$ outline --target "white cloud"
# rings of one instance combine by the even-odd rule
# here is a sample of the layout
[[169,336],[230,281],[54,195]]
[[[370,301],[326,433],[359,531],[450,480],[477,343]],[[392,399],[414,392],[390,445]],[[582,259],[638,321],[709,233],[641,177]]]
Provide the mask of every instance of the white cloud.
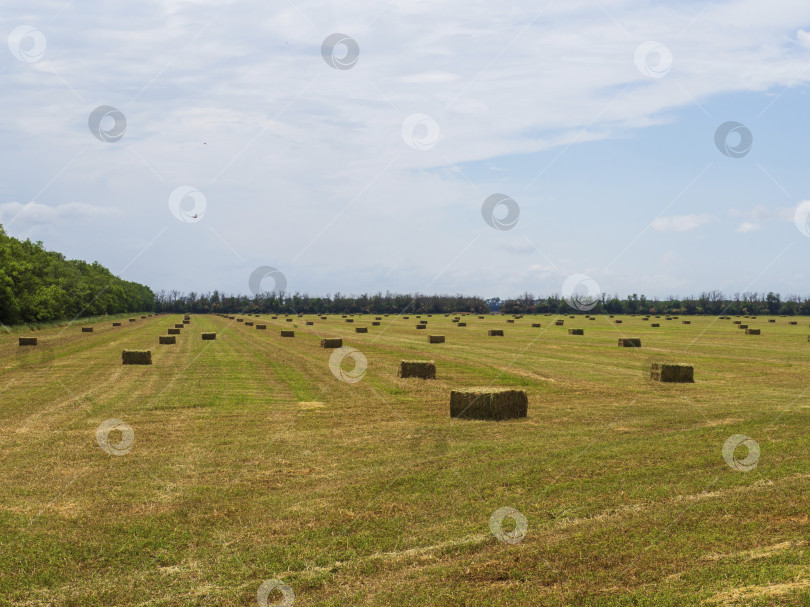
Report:
[[12,202],[0,204],[0,222],[7,225],[16,223],[30,225],[59,224],[93,218],[99,218],[112,217],[120,214],[117,209],[105,208],[83,203],[76,202],[53,206],[42,204],[33,201],[26,204]]
[[700,214],[678,215],[658,217],[652,222],[651,226],[654,230],[664,232],[685,232],[695,230],[713,221],[715,217],[709,214]]
[[757,223],[751,222],[743,222],[738,225],[737,232],[742,233],[747,233],[761,229],[762,225]]

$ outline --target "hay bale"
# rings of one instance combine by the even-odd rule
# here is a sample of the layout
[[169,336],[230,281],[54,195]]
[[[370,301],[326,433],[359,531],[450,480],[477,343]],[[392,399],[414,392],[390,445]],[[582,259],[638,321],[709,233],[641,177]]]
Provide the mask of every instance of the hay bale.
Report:
[[314,325],[314,321],[306,321],[305,324],[307,326],[312,326]]
[[492,330],[488,330],[488,336],[504,336],[503,330],[499,329],[490,329]]
[[738,324],[738,329],[748,329],[748,325],[746,324],[740,324],[739,326]]
[[568,334],[571,335],[584,335],[584,329],[578,328],[569,328],[568,330]]
[[618,338],[618,347],[641,347],[641,338]]
[[456,326],[461,327],[466,327],[467,325],[467,323],[465,322],[460,322],[456,324],[458,325]]
[[407,320],[411,317],[407,316],[403,316],[402,318],[405,320]]
[[243,323],[244,321],[244,319],[242,318],[238,318],[236,319],[238,323]]
[[94,328],[92,327],[82,327],[81,330],[81,332],[86,333],[90,333],[94,331]]
[[383,317],[377,316],[376,315],[375,320],[379,321],[383,319],[381,318]]
[[354,319],[350,318],[348,318],[344,321],[347,323],[354,323]]
[[257,330],[266,330],[266,328],[267,328],[265,324],[257,324],[256,327]]
[[732,322],[734,323],[732,324],[739,325],[743,322],[742,321],[736,320]]
[[436,369],[433,361],[424,361],[413,360],[409,361],[401,361],[398,375],[402,378],[410,378],[412,377],[424,379],[435,379],[436,375]]
[[320,320],[325,320],[323,321],[327,320],[327,317],[326,316],[322,316],[321,315]]
[[169,328],[168,330],[168,334],[171,335],[179,335],[180,333],[180,329],[174,328]]
[[761,329],[758,329],[748,328],[745,330],[745,334],[756,335],[760,335],[761,333]]
[[416,327],[417,330],[423,330],[427,328],[427,326],[422,324],[417,324]]
[[445,336],[443,335],[428,335],[428,343],[445,343]]
[[175,328],[180,329],[184,328],[184,324],[180,323],[176,323],[174,326]]
[[564,320],[562,319],[557,319],[559,320],[555,320],[555,326],[563,326],[564,324]]
[[482,316],[478,316],[479,317],[477,318],[482,320],[486,317]]
[[214,332],[204,332],[202,333],[201,334],[201,339],[204,340],[216,340],[216,333]]
[[246,326],[254,326],[254,322],[252,321],[247,321],[243,324]]
[[511,319],[507,319],[506,323],[514,324],[515,320]]
[[120,322],[113,322],[112,325],[114,327],[118,327],[122,326],[122,323]]
[[541,323],[532,323],[531,327],[534,328],[541,328]]
[[651,325],[650,326],[654,328],[660,327],[660,323],[651,323]]
[[371,324],[373,326],[380,326],[381,323],[378,321],[372,321]]
[[38,338],[34,337],[19,337],[18,342],[18,346],[38,346]]
[[615,322],[615,324],[623,324],[623,320],[621,319],[616,319]]
[[796,325],[799,323],[796,321],[789,321],[789,325]]
[[168,336],[159,336],[159,344],[164,345],[172,344],[176,344],[176,337],[172,335],[170,336],[166,335]]
[[368,328],[366,327],[355,327],[355,332],[358,333],[368,333]]
[[278,316],[271,316],[271,320],[272,319],[274,320],[278,318]]
[[456,390],[451,391],[450,404],[450,418],[493,420],[500,420],[527,417],[528,399],[526,393],[520,390],[484,388],[474,388],[470,389]]
[[680,383],[690,383],[694,382],[693,373],[693,366],[681,363],[677,364],[663,363],[654,362],[651,365],[650,379],[654,381]]
[[127,320],[130,322],[136,322],[136,319],[135,318],[131,318]]
[[122,350],[122,365],[152,365],[151,351],[147,350]]
[[281,337],[294,337],[294,331],[292,330],[281,330]]
[[285,321],[290,323],[294,321],[293,320],[292,318],[286,318]]
[[341,338],[322,338],[321,341],[321,348],[339,348],[343,347],[342,340]]
[[776,321],[776,319],[769,319],[768,322],[771,323],[775,323]]
[[681,321],[683,325],[690,325],[691,323],[692,322],[688,320],[684,320],[682,321]]

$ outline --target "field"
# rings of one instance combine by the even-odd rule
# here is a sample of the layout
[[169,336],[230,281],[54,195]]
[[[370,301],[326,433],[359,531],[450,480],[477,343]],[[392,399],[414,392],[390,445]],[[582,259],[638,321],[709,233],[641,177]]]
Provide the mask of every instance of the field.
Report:
[[[92,606],[257,605],[264,580],[281,580],[295,595],[273,590],[264,604],[456,606],[581,605],[810,605],[810,431],[810,319],[802,318],[675,319],[544,316],[518,318],[465,316],[463,328],[444,315],[422,316],[429,328],[417,331],[411,318],[356,316],[352,324],[340,317],[236,317],[268,325],[266,330],[214,315],[193,315],[172,346],[157,342],[183,315],[156,316],[112,327],[111,319],[94,323],[93,333],[81,333],[81,324],[4,335],[0,347],[0,605]],[[476,386],[524,389],[529,400],[527,418],[496,422],[450,419],[450,390]],[[651,362],[684,362],[694,366],[695,383],[650,382]],[[320,348],[320,337],[339,337],[368,361],[364,375],[349,362],[329,367],[334,350]],[[401,379],[396,374],[403,359],[428,359],[436,362],[436,380]],[[746,435],[759,446],[759,458],[741,446],[735,453],[746,469],[727,464],[723,444],[734,435]],[[490,525],[494,512],[506,507],[522,512],[527,527],[507,517],[497,538]],[[153,365],[121,365],[122,349],[151,350]],[[619,337],[640,337],[642,348],[617,348]],[[99,427],[109,419],[124,421],[105,439]],[[38,336],[38,347],[18,347],[17,336]],[[732,321],[763,329],[761,335],[746,335]],[[428,334],[445,335],[446,343],[428,344]],[[202,341],[201,332],[217,332],[215,341]],[[486,336],[494,328],[504,329],[504,337]],[[568,328],[584,328],[584,335],[568,335]],[[280,330],[295,330],[295,338],[281,337]]]

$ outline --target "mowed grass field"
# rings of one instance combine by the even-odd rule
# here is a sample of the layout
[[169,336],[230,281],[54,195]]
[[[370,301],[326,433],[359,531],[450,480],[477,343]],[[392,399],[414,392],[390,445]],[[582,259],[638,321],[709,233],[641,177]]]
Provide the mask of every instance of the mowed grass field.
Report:
[[[462,318],[463,328],[444,315],[422,316],[429,329],[416,331],[417,315],[407,318],[390,316],[371,326],[374,316],[341,317],[239,318],[267,324],[267,331],[213,315],[193,315],[173,346],[157,342],[183,315],[156,316],[113,328],[110,321],[97,322],[93,333],[81,333],[79,324],[37,332],[38,347],[17,347],[17,333],[4,334],[0,348],[0,605],[258,605],[257,591],[264,580],[281,580],[294,591],[294,605],[516,606],[521,605],[810,605],[810,319],[737,319],[763,331],[757,337],[713,317],[666,319],[547,316]],[[499,422],[450,419],[449,391],[473,386],[514,387],[528,393],[528,418]],[[341,337],[368,360],[365,375],[356,383],[341,382],[328,366],[333,351],[320,348],[320,337]],[[490,517],[501,507],[513,507],[526,517],[526,535],[517,543],[500,542],[490,529]],[[725,463],[724,442],[737,433],[750,437],[761,449],[755,469],[743,472]],[[110,455],[97,443],[97,428],[111,418],[131,426],[134,442],[124,455]],[[652,361],[690,363],[696,371],[694,384],[655,384],[648,379]],[[436,362],[436,380],[402,379],[396,375],[402,359],[428,359]],[[121,349],[151,349],[152,366],[121,366]],[[641,337],[643,348],[617,348],[618,337]],[[427,334],[446,335],[446,344],[427,344]],[[487,337],[491,328],[504,328],[505,337]],[[280,329],[295,329],[295,338],[281,338]],[[200,340],[207,330],[218,333],[215,341]],[[569,335],[566,329],[582,327],[584,336]],[[116,430],[108,438],[116,444],[124,434]],[[267,604],[283,601],[276,589]]]

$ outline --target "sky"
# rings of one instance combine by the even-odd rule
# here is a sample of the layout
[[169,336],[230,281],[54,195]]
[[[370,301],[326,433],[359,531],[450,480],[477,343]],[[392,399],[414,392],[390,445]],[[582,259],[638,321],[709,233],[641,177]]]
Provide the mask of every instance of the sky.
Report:
[[712,290],[810,295],[809,153],[810,4],[804,0],[631,1],[627,0],[326,2],[238,0],[82,3],[60,2],[4,2],[0,32],[9,44],[0,50],[2,159],[0,166],[0,222],[11,236],[36,240],[68,257],[98,261],[122,277],[164,290],[239,293],[280,288],[318,295],[386,292],[458,293],[505,298],[528,292],[541,296],[582,289],[620,295],[686,296]]

